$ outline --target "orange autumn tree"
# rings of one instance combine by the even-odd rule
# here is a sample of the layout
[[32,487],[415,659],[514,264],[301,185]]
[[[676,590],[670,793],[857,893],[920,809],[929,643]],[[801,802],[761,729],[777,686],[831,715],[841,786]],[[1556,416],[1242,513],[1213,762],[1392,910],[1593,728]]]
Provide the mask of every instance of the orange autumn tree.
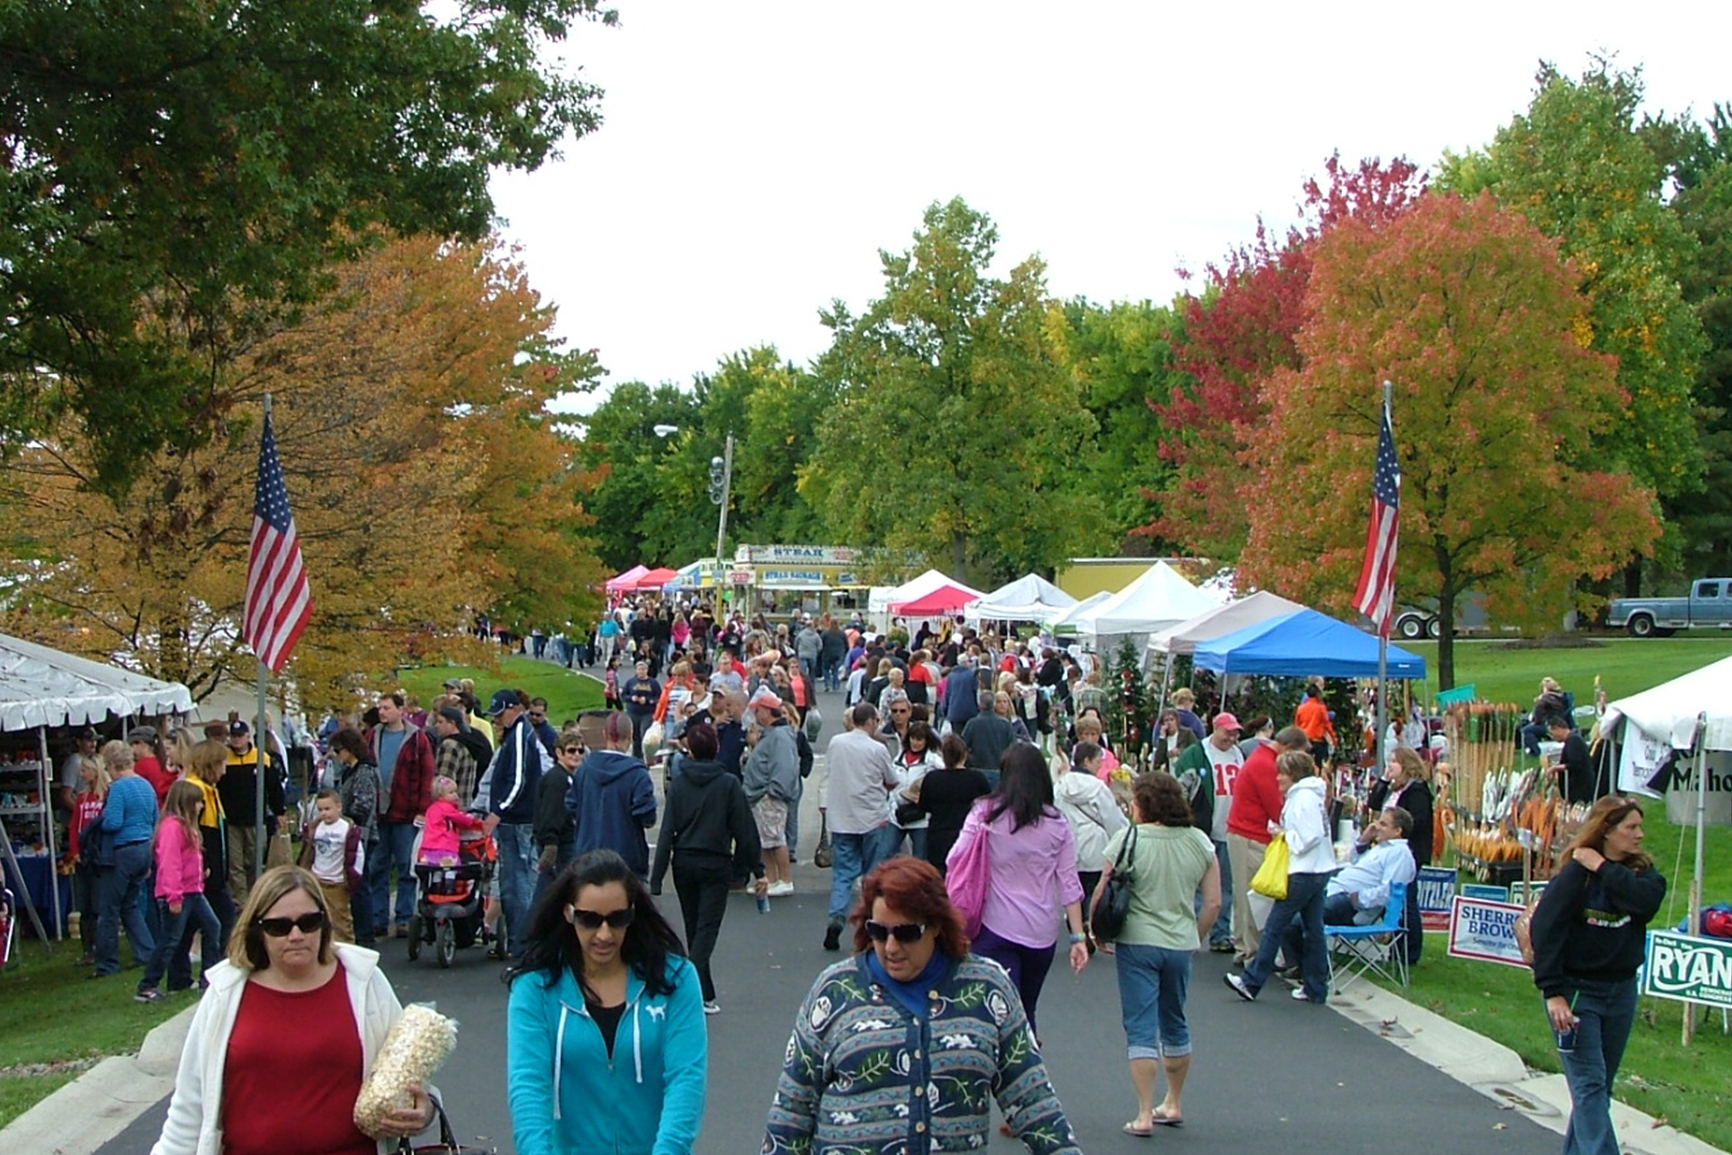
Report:
[[1390,221],[1342,221],[1319,242],[1297,342],[1304,368],[1276,370],[1261,386],[1270,414],[1267,431],[1243,456],[1246,482],[1240,489],[1252,526],[1242,561],[1242,581],[1347,614],[1363,557],[1383,380],[1394,382],[1394,428],[1403,475],[1397,585],[1399,597],[1436,596],[1444,626],[1439,649],[1440,684],[1453,686],[1453,622],[1456,599],[1467,589],[1483,590],[1493,619],[1535,627],[1553,621],[1572,605],[1572,583],[1580,574],[1609,574],[1628,553],[1651,549],[1659,534],[1654,493],[1622,473],[1593,468],[1625,400],[1611,359],[1589,350],[1588,300],[1575,290],[1579,279],[1551,242],[1521,216],[1500,210],[1492,199],[1432,194]]
[[288,674],[307,706],[350,705],[352,694],[411,654],[460,644],[468,617],[508,589],[539,588],[542,567],[522,560],[475,562],[473,540],[485,539],[499,518],[484,499],[484,489],[513,483],[539,489],[553,471],[569,502],[540,510],[538,550],[558,541],[580,549],[579,475],[553,469],[570,452],[551,426],[522,419],[593,363],[561,355],[547,335],[552,318],[502,247],[402,239],[337,272],[337,293],[294,325],[232,352],[212,384],[210,445],[186,450],[139,445],[139,479],[123,496],[103,496],[91,483],[91,447],[69,423],[8,465],[0,522],[21,565],[3,609],[9,629],[186,684],[202,699],[225,677],[251,678],[254,666],[235,629],[243,593],[262,397],[271,393],[278,439],[313,591],[315,616],[290,662]]

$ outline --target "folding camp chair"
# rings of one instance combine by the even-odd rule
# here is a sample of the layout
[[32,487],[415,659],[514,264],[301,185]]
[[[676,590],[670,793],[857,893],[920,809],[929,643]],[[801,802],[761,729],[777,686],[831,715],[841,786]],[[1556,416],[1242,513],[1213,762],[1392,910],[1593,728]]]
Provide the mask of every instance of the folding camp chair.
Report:
[[[1409,982],[1404,921],[1408,883],[1391,883],[1391,891],[1381,919],[1371,925],[1325,926],[1327,950],[1330,968],[1330,990],[1339,993],[1368,972],[1405,987]],[[1342,967],[1337,969],[1336,955],[1341,957]]]

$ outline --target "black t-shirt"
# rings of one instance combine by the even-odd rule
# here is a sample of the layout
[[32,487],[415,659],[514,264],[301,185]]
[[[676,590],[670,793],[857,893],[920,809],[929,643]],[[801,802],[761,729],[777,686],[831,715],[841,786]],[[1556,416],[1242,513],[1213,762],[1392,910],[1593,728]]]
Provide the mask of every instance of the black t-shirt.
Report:
[[605,1007],[593,1001],[585,999],[586,1008],[602,1033],[608,1054],[612,1058],[617,1030],[625,1009],[624,1003],[609,1007]]
[[1591,804],[1595,799],[1595,779],[1588,747],[1579,732],[1571,732],[1564,741],[1558,760],[1564,767],[1559,785],[1567,802]]
[[626,682],[622,690],[622,695],[627,708],[632,712],[645,713],[653,712],[660,698],[661,686],[653,677],[639,678],[634,676]]

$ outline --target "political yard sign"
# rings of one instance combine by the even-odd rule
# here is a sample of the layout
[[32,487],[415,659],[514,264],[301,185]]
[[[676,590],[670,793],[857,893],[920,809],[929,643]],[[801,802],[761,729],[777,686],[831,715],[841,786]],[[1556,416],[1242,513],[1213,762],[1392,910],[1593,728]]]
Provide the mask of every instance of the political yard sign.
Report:
[[1515,919],[1526,910],[1522,905],[1460,895],[1454,898],[1450,917],[1448,953],[1453,956],[1525,967],[1514,932]]
[[1642,993],[1664,998],[1732,1008],[1732,940],[1693,936],[1667,931],[1652,931],[1648,936]]
[[1457,884],[1457,873],[1456,869],[1426,866],[1419,869],[1416,884],[1418,888],[1418,903],[1422,918],[1423,926],[1426,931],[1443,931],[1448,929],[1451,923],[1451,903],[1455,896]]

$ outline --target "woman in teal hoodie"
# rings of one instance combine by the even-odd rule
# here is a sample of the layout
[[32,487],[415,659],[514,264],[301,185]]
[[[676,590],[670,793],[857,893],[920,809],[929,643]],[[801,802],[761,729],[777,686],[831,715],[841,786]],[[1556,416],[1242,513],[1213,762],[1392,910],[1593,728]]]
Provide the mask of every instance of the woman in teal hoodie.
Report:
[[580,856],[548,888],[533,913],[524,960],[511,977],[508,1029],[509,1096],[518,1155],[562,1155],[603,1151],[624,1155],[687,1155],[692,1151],[704,1111],[707,1068],[707,1037],[698,978],[676,935],[655,906],[643,882],[617,853],[600,849]]

